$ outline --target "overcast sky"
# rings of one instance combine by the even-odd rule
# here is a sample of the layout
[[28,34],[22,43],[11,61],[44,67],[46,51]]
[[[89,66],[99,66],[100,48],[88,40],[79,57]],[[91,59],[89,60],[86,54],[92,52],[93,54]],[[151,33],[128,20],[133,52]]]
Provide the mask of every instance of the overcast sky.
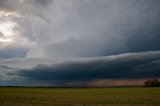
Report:
[[101,86],[142,84],[146,79],[155,78],[160,78],[160,0],[0,0],[0,85],[29,85],[74,86]]

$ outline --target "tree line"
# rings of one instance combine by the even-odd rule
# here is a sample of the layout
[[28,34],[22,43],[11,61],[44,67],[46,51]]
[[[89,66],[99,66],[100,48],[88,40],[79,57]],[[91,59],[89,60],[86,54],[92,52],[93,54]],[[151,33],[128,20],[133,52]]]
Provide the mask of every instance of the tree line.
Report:
[[145,87],[159,87],[160,85],[160,81],[159,83],[158,79],[150,79],[144,82],[144,84]]

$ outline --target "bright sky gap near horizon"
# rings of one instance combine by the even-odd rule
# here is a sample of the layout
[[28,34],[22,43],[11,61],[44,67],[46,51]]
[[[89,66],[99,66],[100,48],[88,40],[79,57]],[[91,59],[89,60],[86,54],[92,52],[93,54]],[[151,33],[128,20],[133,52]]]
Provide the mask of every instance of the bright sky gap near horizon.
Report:
[[144,80],[152,78],[160,78],[160,0],[0,0],[0,85],[32,85],[61,86],[109,86],[142,84]]

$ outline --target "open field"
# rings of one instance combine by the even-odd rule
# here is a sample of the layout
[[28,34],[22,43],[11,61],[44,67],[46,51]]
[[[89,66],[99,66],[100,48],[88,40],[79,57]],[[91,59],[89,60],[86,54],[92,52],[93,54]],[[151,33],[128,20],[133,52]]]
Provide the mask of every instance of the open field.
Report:
[[135,87],[111,88],[27,88],[5,87],[1,87],[0,90],[0,106],[54,106],[56,105],[61,106],[65,105],[66,106],[94,106],[160,106],[160,88],[151,88]]

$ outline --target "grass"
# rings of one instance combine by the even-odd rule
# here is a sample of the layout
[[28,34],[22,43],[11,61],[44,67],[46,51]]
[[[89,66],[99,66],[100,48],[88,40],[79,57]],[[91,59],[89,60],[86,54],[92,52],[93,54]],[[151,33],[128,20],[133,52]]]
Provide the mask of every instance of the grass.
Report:
[[27,88],[5,87],[1,87],[0,90],[0,106],[56,106],[54,105],[63,106],[113,106],[160,106],[160,88],[154,88],[132,87],[112,88]]

